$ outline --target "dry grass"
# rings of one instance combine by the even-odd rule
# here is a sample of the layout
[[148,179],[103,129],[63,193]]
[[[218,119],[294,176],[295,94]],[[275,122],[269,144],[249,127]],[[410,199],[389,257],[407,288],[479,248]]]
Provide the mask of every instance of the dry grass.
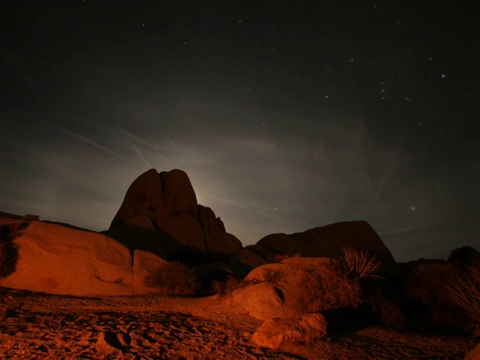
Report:
[[461,277],[460,276],[446,284],[446,286],[450,300],[462,308],[466,314],[475,322],[474,329],[475,336],[480,336],[480,263],[477,259],[473,259],[471,265],[466,268],[467,272],[465,276]]
[[287,268],[280,278],[278,274],[273,278],[285,289],[285,293],[292,299],[293,306],[298,308],[305,312],[315,312],[352,307],[356,308],[362,301],[362,291],[359,282],[353,280],[349,278],[347,273],[342,270],[337,261],[333,260],[321,263],[316,263],[301,261],[300,257],[294,257],[292,261],[286,263]]
[[450,301],[450,292],[445,283],[447,279],[454,279],[460,276],[458,268],[451,264],[446,262],[434,261],[420,264],[414,269],[413,269],[409,278],[405,283],[406,289],[405,294],[407,299],[416,301],[421,306],[417,309],[422,309],[419,315],[437,323],[452,324],[462,324],[467,320],[463,313]]
[[424,305],[430,305],[438,302],[443,299],[447,299],[448,295],[447,287],[445,285],[445,279],[447,279],[458,276],[458,271],[456,267],[448,263],[440,262],[429,262],[427,263],[419,264],[412,272],[412,274],[406,283],[406,294],[408,297],[417,299]]
[[344,266],[350,278],[356,279],[381,278],[377,274],[381,267],[380,262],[367,250],[358,250],[351,248],[347,247],[343,247],[343,251],[341,257],[341,262]]
[[145,285],[149,287],[156,287],[160,289],[159,293],[163,295],[167,295],[186,296],[195,295],[197,291],[197,281],[194,269],[187,266],[179,262],[170,262],[145,279]]

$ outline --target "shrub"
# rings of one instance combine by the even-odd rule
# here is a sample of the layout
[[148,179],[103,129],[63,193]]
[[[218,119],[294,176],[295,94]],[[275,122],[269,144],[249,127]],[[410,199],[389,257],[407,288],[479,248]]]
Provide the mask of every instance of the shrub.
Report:
[[476,329],[474,332],[476,336],[480,336],[480,263],[477,259],[473,259],[471,265],[468,266],[466,275],[462,277],[458,276],[454,281],[450,281],[446,286],[451,301],[462,308],[468,317],[469,316],[476,324],[472,326]]
[[337,261],[333,260],[318,262],[306,261],[299,257],[285,263],[286,267],[282,277],[276,276],[273,278],[282,279],[277,282],[285,289],[285,293],[292,299],[293,306],[305,312],[315,312],[352,307],[356,308],[362,301],[362,291],[359,282],[349,278],[347,273],[339,265]]
[[19,225],[15,224],[9,224],[0,226],[0,278],[6,277],[16,271],[16,265],[18,261],[18,246],[15,244],[14,239],[18,234],[22,227],[22,224]]
[[348,274],[349,278],[356,279],[379,278],[377,274],[381,266],[380,262],[376,260],[375,256],[371,254],[368,250],[358,250],[351,248],[347,247],[343,247],[343,251],[340,260]]
[[183,296],[195,294],[197,289],[197,280],[195,274],[195,270],[179,262],[170,262],[159,269],[145,279],[145,285],[149,287],[156,287],[160,289],[159,293],[166,295],[178,295]]
[[225,294],[230,291],[239,287],[239,280],[234,277],[231,273],[223,269],[217,268],[212,269],[214,270],[206,270],[204,267],[203,271],[201,270],[197,271],[196,273],[198,285],[197,290],[197,295],[209,295],[216,294],[221,295]]
[[457,278],[460,273],[457,267],[451,264],[440,261],[430,261],[419,264],[411,273],[405,284],[406,288],[405,295],[410,301],[410,305],[414,305],[411,300],[417,301],[417,315],[424,317],[437,323],[454,324],[462,323],[466,320],[462,313],[450,302],[449,290],[445,283],[446,279]]

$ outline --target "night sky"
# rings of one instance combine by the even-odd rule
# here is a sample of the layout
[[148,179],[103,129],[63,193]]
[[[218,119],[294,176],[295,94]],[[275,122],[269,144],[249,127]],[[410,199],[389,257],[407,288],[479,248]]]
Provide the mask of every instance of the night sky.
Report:
[[444,258],[456,247],[470,245],[480,250],[480,34],[475,1],[83,1],[0,1],[0,210],[21,215],[28,213],[94,230],[107,229],[133,179],[152,167],[162,171],[178,168],[187,171],[200,203],[211,208],[246,246],[273,232],[293,233],[339,221],[366,220],[374,227],[398,261],[426,258]]

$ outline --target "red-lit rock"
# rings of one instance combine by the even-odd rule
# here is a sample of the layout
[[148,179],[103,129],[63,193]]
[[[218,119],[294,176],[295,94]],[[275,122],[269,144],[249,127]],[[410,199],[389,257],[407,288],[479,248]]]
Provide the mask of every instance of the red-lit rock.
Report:
[[[129,188],[122,204],[112,222],[109,230],[104,233],[117,239],[128,246],[132,250],[137,249],[151,251],[168,260],[179,260],[191,265],[196,265],[207,262],[219,260],[237,253],[242,247],[241,242],[234,236],[226,232],[223,222],[219,219],[211,209],[197,204],[196,196],[187,174],[181,170],[175,170],[159,173],[155,170],[151,169],[138,177]],[[137,224],[139,229],[135,230],[131,219],[142,217],[151,234],[150,239],[152,246],[147,246],[142,225]],[[138,241],[137,232],[142,234],[141,245]],[[146,218],[150,219],[153,224],[147,224]]]

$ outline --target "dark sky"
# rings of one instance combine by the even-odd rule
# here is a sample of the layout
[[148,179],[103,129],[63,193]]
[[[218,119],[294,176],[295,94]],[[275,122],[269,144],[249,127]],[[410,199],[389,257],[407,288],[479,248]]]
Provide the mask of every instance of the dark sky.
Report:
[[153,167],[160,171],[181,168],[188,173],[200,203],[211,207],[245,246],[273,232],[291,233],[339,221],[366,220],[375,228],[398,261],[424,258],[445,258],[453,248],[469,244],[480,250],[480,33],[474,1],[83,1],[1,1],[0,6],[0,166],[0,210],[19,214],[34,213],[43,218],[98,230],[107,229],[130,184],[139,174]]

